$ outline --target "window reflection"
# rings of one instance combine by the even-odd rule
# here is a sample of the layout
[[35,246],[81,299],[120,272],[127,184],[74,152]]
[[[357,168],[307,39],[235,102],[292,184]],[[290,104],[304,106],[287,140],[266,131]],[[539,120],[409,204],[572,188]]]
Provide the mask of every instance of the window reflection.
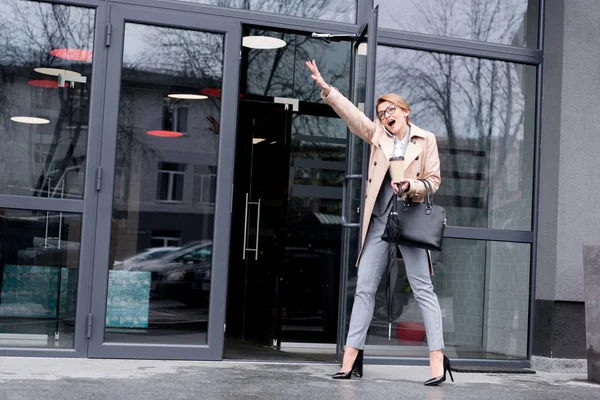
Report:
[[182,1],[213,5],[225,7],[243,9],[292,16],[352,23],[356,22],[356,8],[357,0],[305,0],[301,1],[291,0],[179,0]]
[[109,272],[106,312],[106,341],[113,342],[171,343],[195,345],[206,343],[212,264],[212,247],[215,201],[223,60],[224,35],[127,23],[125,29],[118,130],[111,247],[111,268]]
[[76,214],[12,209],[0,209],[0,347],[49,347],[72,348],[79,265],[79,257],[81,230],[81,216]]
[[[349,90],[350,51],[351,42],[327,43],[321,40],[302,35],[253,29],[245,30],[245,35],[260,36],[271,36],[285,41],[287,45],[276,50],[266,51],[244,48],[245,55],[244,59],[247,63],[247,70],[246,79],[241,82],[242,86],[241,92],[245,95],[250,94],[254,95],[292,98],[321,104],[320,91],[315,85],[310,75],[306,73],[305,61],[313,58],[319,61],[319,68],[323,76],[327,76],[331,84],[347,95]],[[318,125],[315,129],[322,129]]]
[[345,172],[346,140],[346,127],[341,119],[310,115],[296,115],[293,120],[290,153],[290,167],[289,196],[286,219],[288,232],[279,298],[285,311],[282,320],[283,329],[282,340],[317,343],[336,343],[339,285],[339,275],[341,258],[342,220],[342,185]]
[[[241,109],[257,109],[263,103],[273,103],[277,96],[298,102],[298,108],[293,110],[289,144],[279,150],[285,152],[282,164],[276,164],[280,159],[269,159],[269,168],[285,168],[280,180],[254,178],[252,191],[282,185],[281,193],[285,193],[284,208],[280,213],[266,221],[261,211],[261,230],[278,232],[270,237],[260,238],[261,249],[265,248],[265,243],[277,243],[273,251],[268,251],[269,260],[261,253],[259,260],[264,271],[278,271],[277,289],[267,286],[269,281],[260,281],[261,295],[265,297],[263,307],[274,298],[280,310],[281,342],[336,343],[342,228],[342,187],[346,166],[347,127],[320,98],[320,92],[306,71],[305,61],[314,58],[318,60],[320,69],[340,91],[348,95],[352,44],[348,42],[327,42],[304,35],[246,28],[243,35],[275,37],[286,42],[284,47],[266,51],[242,48]],[[276,116],[269,114],[264,117],[265,126],[270,126],[269,146],[274,146],[283,139],[287,141],[287,127],[273,128]],[[235,281],[252,290],[250,279],[257,276],[257,268],[251,267],[248,280],[238,272]],[[238,120],[239,137],[247,136],[242,123]],[[248,221],[256,220],[250,208]],[[274,321],[275,314],[269,314],[265,319]],[[254,237],[249,232],[248,242],[253,243]],[[276,229],[264,229],[270,222]],[[261,162],[253,158],[254,167]],[[232,324],[228,323],[228,335],[231,331]],[[265,190],[265,196],[275,196]],[[252,112],[258,121],[258,113]],[[262,144],[258,141],[255,150]]]
[[440,151],[442,182],[435,201],[446,207],[449,225],[531,231],[534,155],[536,67],[519,64],[439,53],[430,53],[379,46],[378,51],[376,88],[376,96],[390,92],[396,92],[404,96],[411,106],[411,120],[417,125],[436,134]]
[[385,28],[479,41],[533,48],[537,48],[539,0],[487,0],[483,1],[461,0],[375,0],[375,5],[379,5],[380,9],[379,18],[379,26]]
[[[446,352],[449,356],[474,359],[484,358],[526,359],[527,355],[528,321],[529,316],[530,244],[476,241],[472,240],[445,239],[443,252],[432,252],[435,274],[432,279],[442,312]],[[420,309],[405,278],[404,265],[400,259],[400,269],[393,301],[392,339],[388,341],[388,316],[384,277],[376,294],[375,314],[366,340],[371,355],[422,357],[428,354],[425,331]],[[356,285],[356,268],[350,268],[348,278],[348,293],[347,316],[349,316]]]
[[55,4],[15,0],[7,0],[0,3],[0,139],[3,143],[0,158],[0,193],[15,195],[82,199],[85,172],[89,114],[89,103],[95,16],[94,10]]

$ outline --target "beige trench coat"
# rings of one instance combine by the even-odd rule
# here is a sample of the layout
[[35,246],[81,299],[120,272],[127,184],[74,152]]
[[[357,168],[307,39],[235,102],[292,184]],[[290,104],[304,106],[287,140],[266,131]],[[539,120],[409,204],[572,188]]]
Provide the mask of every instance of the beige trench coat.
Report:
[[[321,96],[347,124],[351,132],[357,135],[370,144],[370,153],[365,201],[362,219],[362,228],[361,249],[356,265],[360,259],[373,209],[380,189],[390,165],[389,159],[393,156],[394,139],[388,135],[381,124],[370,120],[347,99],[333,87],[328,96],[321,92]],[[435,135],[411,123],[410,138],[404,158],[405,178],[410,179],[410,188],[407,194],[414,201],[423,202],[426,193],[425,184],[417,179],[426,179],[431,183],[434,193],[438,189],[441,182],[440,171],[440,163]]]

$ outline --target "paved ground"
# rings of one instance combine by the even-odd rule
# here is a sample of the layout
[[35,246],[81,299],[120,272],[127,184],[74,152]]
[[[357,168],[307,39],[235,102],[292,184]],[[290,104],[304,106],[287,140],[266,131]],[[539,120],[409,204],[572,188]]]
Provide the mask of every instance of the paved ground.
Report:
[[159,361],[68,359],[22,358],[0,358],[0,400],[91,399],[166,399],[170,400],[185,399],[337,399],[344,400],[417,399],[421,400],[460,399],[600,399],[600,386],[586,382],[585,375],[552,374],[539,372],[535,374],[477,374],[455,373],[455,383],[449,382],[437,388],[424,387],[421,382],[427,377],[428,367],[405,367],[365,366],[365,378],[348,381],[333,381],[329,376],[338,370],[337,365],[323,364],[240,363],[228,362],[181,362]]

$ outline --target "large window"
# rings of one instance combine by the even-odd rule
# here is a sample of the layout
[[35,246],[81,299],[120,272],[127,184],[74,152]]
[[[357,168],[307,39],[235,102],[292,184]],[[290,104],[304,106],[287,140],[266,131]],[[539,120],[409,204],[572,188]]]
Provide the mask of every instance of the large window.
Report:
[[[451,239],[445,239],[443,252],[432,252],[435,274],[432,279],[442,312],[445,345],[448,356],[473,359],[488,358],[525,359],[527,354],[531,244],[524,244]],[[400,268],[392,305],[392,335],[388,339],[388,305],[385,292],[386,278],[382,279],[376,295],[375,312],[367,338],[366,346],[370,355],[389,356],[426,357],[429,351],[426,344],[426,337],[421,312],[406,278],[403,261],[399,260]],[[348,275],[347,328],[356,284],[357,268],[351,268]]]
[[449,225],[471,227],[530,231],[532,227],[536,74],[536,67],[506,62],[454,55],[378,46],[376,96],[391,92],[401,94],[411,106],[411,121],[418,126],[435,134],[440,152],[442,183],[436,197],[437,203],[446,207]]
[[2,145],[0,152],[0,194],[66,199],[83,199],[83,187],[86,168],[91,74],[95,18],[94,10],[55,4],[16,0],[5,0],[0,3],[0,138]]
[[74,327],[82,220],[79,214],[1,208],[0,213],[0,347],[31,347],[72,348],[74,341]]
[[375,4],[380,6],[379,21],[379,27],[448,37],[533,48],[537,48],[538,28],[539,0],[375,0]]

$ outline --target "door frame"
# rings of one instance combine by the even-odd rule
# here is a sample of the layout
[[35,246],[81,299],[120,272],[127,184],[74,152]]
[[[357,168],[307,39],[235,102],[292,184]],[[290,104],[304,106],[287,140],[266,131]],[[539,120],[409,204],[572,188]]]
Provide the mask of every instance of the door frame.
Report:
[[[239,52],[241,45],[241,25],[239,21],[207,15],[190,14],[178,11],[120,4],[109,4],[109,16],[110,42],[107,42],[105,103],[99,172],[96,177],[99,182],[95,249],[90,313],[87,317],[88,356],[102,358],[170,359],[191,360],[221,360],[223,350],[226,292],[229,255],[230,219],[236,126],[236,119],[229,116],[237,114],[237,105],[239,73]],[[222,105],[228,104],[221,109],[216,194],[216,203],[213,240],[213,253],[207,343],[203,345],[105,343],[104,339],[113,203],[113,197],[122,61],[125,23],[136,23],[148,25],[221,33],[225,34],[222,97]]]
[[62,1],[50,0],[48,4],[57,4],[74,7],[88,8],[95,11],[93,49],[93,62],[91,74],[87,140],[83,199],[60,199],[22,196],[5,194],[0,195],[0,207],[13,209],[73,213],[81,216],[81,227],[78,275],[75,304],[73,347],[67,348],[37,347],[0,347],[0,356],[71,358],[76,357],[83,358],[87,356],[88,342],[86,335],[86,320],[91,300],[89,295],[92,285],[92,270],[95,240],[94,235],[97,201],[94,178],[99,160],[99,150],[102,118],[101,110],[104,99],[106,56],[106,50],[103,45],[104,41],[104,31],[108,15],[108,4],[103,0],[76,0]]
[[[326,29],[318,29],[317,33],[328,33],[352,44],[350,79],[350,87],[353,88],[356,83],[355,68],[355,58],[360,42],[365,39],[368,49],[365,82],[365,103],[364,112],[371,120],[374,115],[375,70],[376,64],[378,5],[374,8],[368,8],[369,12],[365,23],[353,29],[347,29],[341,32]],[[340,275],[338,317],[337,341],[335,345],[336,351],[336,356],[340,361],[343,353],[346,331],[345,318],[346,314],[347,277],[348,271],[351,266],[344,258],[348,251],[350,236],[348,232],[355,230],[361,231],[360,223],[347,223],[345,217],[350,203],[348,200],[349,192],[346,187],[349,180],[358,180],[363,194],[365,189],[364,180],[368,167],[369,144],[361,140],[363,166],[361,175],[345,175],[342,199],[342,216],[343,224],[341,241],[342,240]],[[301,34],[310,35],[309,27],[301,28],[295,27],[289,28],[243,22],[243,26],[250,26],[254,28],[262,28],[275,31],[284,30],[292,31]],[[346,157],[347,163],[346,172],[351,171],[350,165],[351,157],[347,157],[353,150],[353,134],[347,128],[347,140]],[[360,205],[361,210],[364,205],[364,197]]]
[[[348,273],[351,268],[356,268],[348,259],[349,249],[352,245],[352,236],[351,231],[358,230],[359,247],[362,234],[362,213],[359,212],[359,223],[350,222],[350,218],[346,218],[355,206],[350,198],[352,194],[348,187],[349,181],[357,180],[361,183],[360,210],[364,209],[365,180],[368,170],[369,144],[361,140],[362,152],[362,174],[352,174],[352,154],[356,145],[353,139],[353,134],[348,128],[347,141],[347,159],[346,171],[351,173],[345,176],[343,185],[342,212],[342,258],[340,272],[340,278],[338,320],[338,338],[336,348],[336,357],[340,362],[343,358],[347,333],[346,318],[348,311],[347,297]],[[356,67],[356,57],[362,40],[366,37],[367,51],[365,85],[364,114],[370,119],[374,119],[375,109],[374,103],[376,62],[378,28],[378,5],[371,9],[366,23],[360,29],[354,41],[351,57],[351,100],[356,106],[357,99],[354,98],[354,90],[357,84]]]
[[[257,305],[250,300],[253,296],[248,296],[249,282],[249,272],[265,271],[260,269],[262,259],[259,255],[262,242],[257,246],[249,239],[252,235],[257,241],[260,236],[260,224],[254,227],[249,212],[250,207],[258,207],[258,215],[264,215],[265,211],[261,209],[260,200],[256,203],[257,198],[255,193],[252,193],[252,176],[255,172],[253,163],[260,158],[256,158],[254,144],[248,142],[249,136],[237,141],[235,173],[239,174],[233,184],[247,181],[249,186],[236,187],[234,192],[239,204],[233,204],[231,225],[232,237],[238,238],[242,236],[241,253],[239,243],[231,242],[229,271],[235,268],[239,271],[241,265],[244,271],[244,286],[237,303],[228,303],[228,310],[234,310],[242,304],[241,321],[234,322],[230,319],[230,325],[240,323],[234,327],[234,335],[238,335],[243,340],[279,348],[281,340],[281,315],[278,296],[279,274],[278,270],[273,296],[275,296],[276,312],[270,325],[263,325],[264,329],[271,328],[275,333],[275,338],[257,338],[247,334],[247,327],[253,325],[245,319],[249,316],[246,312],[248,305]],[[284,104],[273,100],[268,102],[266,95],[264,100],[241,98],[239,100],[238,127],[241,120],[248,122],[242,117],[243,109],[252,109],[252,104],[256,104],[260,107],[274,107],[282,108],[282,114],[285,118],[285,129],[287,154],[289,158],[289,142],[292,126],[293,110],[289,104]],[[241,217],[241,200],[245,197],[244,214]],[[244,180],[242,171],[251,171],[250,176]],[[230,278],[241,278],[241,274],[230,273]],[[255,108],[249,114],[254,118],[257,114]],[[247,160],[239,155],[250,154]],[[244,129],[243,135],[248,135],[248,129]],[[287,210],[287,203],[281,206]],[[282,164],[277,164],[272,168],[276,168]],[[227,299],[232,300],[228,293]],[[269,110],[270,114],[276,111]],[[259,216],[256,222],[261,221]],[[236,285],[233,281],[228,283]],[[254,235],[249,234],[254,230]],[[275,340],[276,346],[271,340]],[[258,113],[262,116],[266,114]],[[255,133],[254,128],[251,133]]]

